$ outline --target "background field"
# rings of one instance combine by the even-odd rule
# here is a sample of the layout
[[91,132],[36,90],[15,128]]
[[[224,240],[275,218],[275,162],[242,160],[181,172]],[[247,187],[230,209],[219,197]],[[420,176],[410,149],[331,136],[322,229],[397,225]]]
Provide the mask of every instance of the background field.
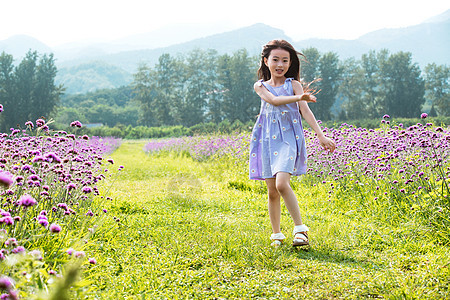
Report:
[[[302,216],[309,227],[312,247],[308,250],[294,250],[288,243],[278,249],[271,249],[269,237],[271,232],[263,183],[246,181],[246,170],[234,165],[234,161],[199,162],[184,154],[164,153],[148,156],[142,150],[146,142],[126,141],[113,155],[114,161],[127,166],[110,191],[113,200],[107,205],[109,213],[121,220],[117,222],[112,219],[100,226],[99,232],[107,232],[92,246],[99,263],[86,272],[86,279],[93,283],[87,294],[91,298],[105,299],[122,298],[128,299],[191,298],[338,299],[385,298],[394,299],[443,299],[449,297],[449,249],[424,235],[419,225],[413,222],[392,226],[359,212],[357,207],[352,211],[342,209],[331,201],[327,190],[321,186],[309,186],[299,181],[292,182],[301,203]],[[283,207],[282,229],[289,237],[293,224],[287,212]]]

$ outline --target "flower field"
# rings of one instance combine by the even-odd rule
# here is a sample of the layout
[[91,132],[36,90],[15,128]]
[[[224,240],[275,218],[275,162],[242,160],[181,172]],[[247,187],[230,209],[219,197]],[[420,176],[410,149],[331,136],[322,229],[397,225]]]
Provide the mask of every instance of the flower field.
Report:
[[[356,128],[351,125],[343,124],[338,128],[323,128],[324,133],[336,141],[337,150],[331,154],[321,149],[315,134],[309,130],[304,130],[307,143],[308,161],[307,175],[300,180],[312,186],[321,185],[328,190],[330,202],[350,210],[356,207],[366,214],[370,214],[381,221],[394,221],[382,212],[389,211],[389,216],[396,215],[397,223],[409,219],[424,225],[422,234],[430,235],[445,244],[450,244],[450,130],[424,122],[405,128],[402,124],[390,125],[389,116],[385,115],[379,129]],[[144,151],[151,153],[162,151],[175,151],[188,153],[192,158],[199,161],[216,160],[226,157],[236,160],[241,171],[247,169],[248,145],[250,135],[241,134],[236,136],[228,136],[190,137],[152,141],[145,145]],[[426,119],[426,114],[422,114],[422,119]]]
[[[22,298],[26,298],[45,288],[49,278],[62,275],[59,269],[69,256],[83,258],[85,254],[78,240],[81,236],[89,237],[89,227],[96,225],[98,216],[103,213],[100,206],[93,204],[93,198],[99,195],[97,184],[112,173],[108,168],[112,167],[113,160],[103,158],[120,146],[121,139],[78,136],[64,132],[51,132],[44,120],[38,119],[35,124],[27,122],[25,130],[12,129],[10,134],[3,133],[0,138],[0,183],[1,187],[0,196],[1,201],[0,214],[0,272],[10,276],[1,278],[0,286],[7,292],[1,298],[15,299],[20,293],[12,288],[14,281],[16,287],[20,287]],[[66,252],[68,244],[78,248]],[[72,127],[77,128],[81,127],[81,123],[73,122]],[[73,231],[77,231],[77,235],[69,236]],[[91,258],[89,262],[94,263],[95,258]]]
[[[337,150],[331,154],[322,150],[313,132],[305,130],[308,154],[308,174],[292,178],[292,186],[298,197],[303,218],[310,229],[311,249],[296,251],[288,243],[278,249],[270,248],[270,225],[266,203],[266,189],[264,182],[248,180],[248,153],[250,134],[216,135],[137,141],[81,136],[72,133],[48,131],[45,122],[27,123],[27,130],[14,130],[0,137],[1,155],[0,289],[4,299],[220,299],[363,299],[367,298],[416,299],[447,299],[450,295],[450,200],[449,129],[428,123],[425,116],[415,125],[406,128],[385,116],[379,129],[364,129],[345,124],[335,128],[323,128],[324,133],[336,141]],[[282,212],[282,231],[289,235],[293,224],[284,206]],[[75,130],[82,124],[75,122],[71,124]]]

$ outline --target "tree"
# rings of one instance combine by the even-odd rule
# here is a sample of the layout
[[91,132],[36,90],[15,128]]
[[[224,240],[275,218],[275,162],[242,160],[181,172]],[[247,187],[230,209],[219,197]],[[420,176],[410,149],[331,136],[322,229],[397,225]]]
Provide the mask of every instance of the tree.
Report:
[[[1,103],[7,112],[12,106],[14,97],[13,84],[14,79],[13,76],[13,68],[14,70],[13,61],[13,56],[3,52],[0,56],[0,105]],[[6,131],[7,124],[11,124],[13,115],[10,113],[7,114],[3,113],[1,115],[1,125],[2,133]]]
[[84,124],[88,122],[84,114],[79,108],[71,107],[63,107],[58,110],[58,113],[55,118],[55,123],[63,125],[65,125],[69,124],[75,120],[79,120],[80,122]]
[[240,120],[242,122],[246,122],[250,119],[255,117],[259,106],[255,100],[256,98],[253,89],[253,85],[256,80],[256,75],[251,70],[257,70],[253,60],[248,56],[248,52],[244,49],[234,52],[233,56],[225,56],[221,61],[219,72],[219,76],[223,89],[223,112],[225,116],[231,123],[236,120]]
[[22,126],[26,121],[31,120],[33,121],[40,117],[49,118],[59,100],[63,90],[62,86],[55,86],[54,80],[57,72],[54,62],[53,55],[43,55],[38,63],[39,54],[35,51],[29,51],[18,65],[14,69],[12,63],[12,56],[3,53],[0,57],[0,65],[1,71],[0,80],[1,100],[5,110],[1,126],[2,130],[6,130],[11,127]]
[[[366,113],[364,117],[373,118],[379,117],[385,113],[379,108],[383,108],[380,102],[379,89],[380,69],[377,56],[375,51],[371,51],[367,54],[363,54],[361,60],[361,64],[363,72],[362,80],[361,85],[362,91],[361,95],[362,99],[367,105],[366,109]],[[385,51],[384,53],[382,49],[379,57],[383,60]]]
[[5,114],[11,114],[13,123],[7,124],[11,127],[16,127],[22,125],[26,122],[31,119],[29,118],[33,109],[33,100],[35,88],[35,80],[37,64],[37,51],[31,52],[30,50],[25,57],[15,69],[14,76],[14,102],[9,104],[8,109]]
[[320,54],[318,50],[315,48],[312,47],[304,49],[303,48],[302,52],[305,56],[305,59],[301,60],[301,77],[304,82],[308,83],[320,77],[319,66]]
[[219,76],[218,72],[219,64],[219,58],[218,54],[216,50],[208,50],[206,59],[205,66],[208,66],[205,71],[206,81],[207,84],[206,99],[207,100],[205,112],[205,117],[207,121],[211,121],[217,123],[221,122],[223,120],[222,107],[222,102],[223,100],[221,87],[219,81]]
[[142,114],[139,122],[147,126],[152,126],[156,125],[154,117],[157,113],[155,108],[152,104],[154,99],[156,95],[156,92],[152,90],[152,69],[145,64],[138,65],[138,70],[136,74],[134,74],[133,89],[135,95],[134,99],[140,103],[141,107]]
[[51,114],[58,103],[64,89],[62,85],[56,86],[55,83],[55,78],[57,73],[57,69],[54,62],[53,53],[48,56],[44,54],[41,58],[39,64],[36,69],[34,89],[31,105],[33,108],[29,115],[29,120],[35,120],[41,117],[46,117]]
[[421,112],[421,107],[425,100],[424,95],[425,89],[423,80],[418,65],[411,62],[411,53],[407,52],[399,52],[392,55],[384,62],[382,64],[380,69],[383,76],[383,93],[386,112],[393,116],[410,118],[419,116]]
[[183,106],[184,113],[181,116],[181,124],[187,126],[191,126],[195,124],[203,122],[205,119],[205,110],[207,106],[208,97],[214,94],[216,89],[217,75],[217,51],[209,51],[209,52],[197,49],[190,52],[187,57],[187,74],[185,91],[186,95],[185,102]]
[[172,57],[168,54],[162,54],[152,73],[151,89],[154,95],[153,102],[156,112],[154,116],[157,126],[166,125],[178,125],[182,118],[181,115],[187,113],[183,109],[183,95],[183,87],[186,77],[180,59]]
[[339,89],[339,92],[345,100],[341,106],[341,112],[338,118],[342,120],[351,119],[360,119],[368,117],[368,104],[362,95],[364,94],[364,88],[363,84],[364,80],[364,71],[359,62],[352,58],[346,60],[343,65],[342,82]]
[[436,109],[439,114],[446,116],[450,116],[450,87],[449,82],[450,72],[450,68],[444,65],[437,65],[434,63],[428,64],[425,68],[425,77],[426,97],[431,100],[432,104],[432,108]]
[[317,103],[311,103],[311,108],[314,112],[317,117],[323,120],[330,120],[332,117],[331,108],[336,100],[342,69],[339,65],[339,59],[337,54],[332,52],[328,52],[320,57],[319,64],[319,68],[321,81],[318,84],[321,91],[317,96]]
[[86,118],[91,122],[100,123],[105,124],[111,127],[113,127],[117,122],[113,107],[106,105],[102,104],[98,104],[90,108],[85,114]]

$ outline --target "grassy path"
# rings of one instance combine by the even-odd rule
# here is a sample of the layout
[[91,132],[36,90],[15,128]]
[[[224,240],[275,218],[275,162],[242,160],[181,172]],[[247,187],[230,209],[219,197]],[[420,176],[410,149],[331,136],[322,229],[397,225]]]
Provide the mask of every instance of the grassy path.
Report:
[[[448,248],[422,240],[419,234],[405,234],[401,228],[392,228],[378,224],[366,217],[329,208],[325,191],[303,187],[300,183],[296,184],[304,219],[310,228],[312,248],[308,251],[297,251],[288,245],[275,249],[269,247],[270,226],[266,205],[266,194],[257,192],[260,183],[246,181],[244,171],[235,173],[233,166],[195,162],[190,158],[170,155],[146,156],[142,150],[145,143],[127,141],[112,155],[117,165],[124,165],[125,169],[110,190],[111,201],[105,200],[104,206],[111,218],[101,225],[101,235],[94,247],[99,263],[84,276],[94,282],[91,294],[93,299],[258,299],[349,299],[382,298],[393,299],[443,299],[449,297],[450,265],[450,252]],[[290,238],[292,226],[288,213],[283,206],[282,221],[283,232]],[[246,186],[254,187],[251,191]]]

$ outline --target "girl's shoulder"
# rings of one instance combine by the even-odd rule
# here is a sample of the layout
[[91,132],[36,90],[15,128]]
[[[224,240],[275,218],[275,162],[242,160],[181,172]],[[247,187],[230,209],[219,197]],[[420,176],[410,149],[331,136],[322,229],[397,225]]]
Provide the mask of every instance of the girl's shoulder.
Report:
[[302,86],[301,82],[297,80],[293,79],[291,81],[292,86],[294,90],[299,89],[303,89]]
[[263,86],[263,80],[261,80],[263,79],[259,80],[256,82],[255,82],[253,87],[255,91],[256,91],[260,90]]
[[291,78],[287,78],[286,81],[289,81],[294,84],[295,83],[301,83],[299,81],[295,79],[290,77]]

